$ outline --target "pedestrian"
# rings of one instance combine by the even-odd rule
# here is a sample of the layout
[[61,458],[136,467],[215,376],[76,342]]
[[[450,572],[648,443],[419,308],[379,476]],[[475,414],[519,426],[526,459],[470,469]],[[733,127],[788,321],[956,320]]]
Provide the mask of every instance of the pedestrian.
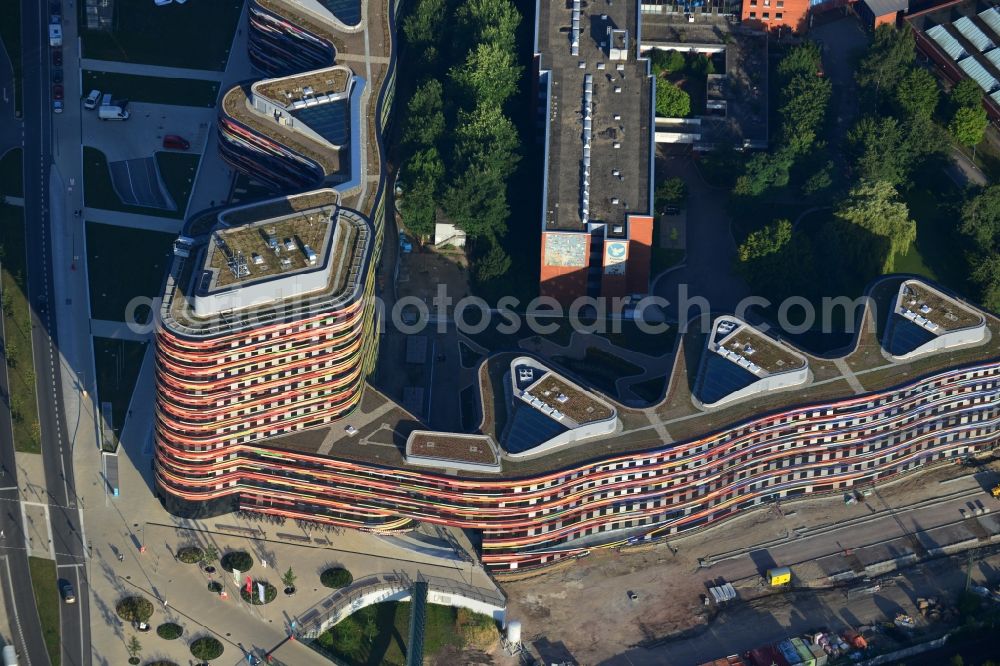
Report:
[[120,552],[118,555],[118,560],[121,562],[123,562],[124,558],[124,554]]

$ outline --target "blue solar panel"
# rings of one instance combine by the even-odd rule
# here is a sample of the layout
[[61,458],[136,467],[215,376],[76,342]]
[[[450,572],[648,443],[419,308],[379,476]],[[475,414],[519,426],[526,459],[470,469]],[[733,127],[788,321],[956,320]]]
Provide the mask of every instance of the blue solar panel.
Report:
[[933,333],[903,317],[894,313],[890,320],[889,330],[887,331],[885,347],[890,354],[898,356],[908,353],[936,337]]
[[733,392],[750,385],[758,379],[756,375],[714,352],[706,351],[707,357],[698,383],[695,388],[695,396],[703,403],[709,404],[714,403]]
[[563,432],[568,431],[566,427],[533,408],[526,405],[517,405],[514,410],[513,418],[506,442],[503,445],[505,450],[511,453],[519,453],[533,448]]
[[290,111],[292,115],[334,145],[344,145],[348,142],[349,132],[350,103],[349,98],[297,109]]
[[361,0],[320,0],[321,4],[328,10],[338,19],[346,25],[350,26],[354,26],[360,23],[361,19]]

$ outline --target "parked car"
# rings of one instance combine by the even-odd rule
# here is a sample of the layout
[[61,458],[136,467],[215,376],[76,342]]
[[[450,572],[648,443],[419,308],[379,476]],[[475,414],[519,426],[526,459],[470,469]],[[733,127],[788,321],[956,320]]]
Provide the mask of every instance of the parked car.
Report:
[[53,100],[53,112],[58,114],[63,112],[63,100]]
[[52,47],[52,65],[57,66],[62,66],[63,62],[62,51],[61,47]]
[[52,82],[58,84],[63,83],[63,70],[60,68],[53,68],[51,74]]
[[62,84],[55,84],[52,88],[52,95],[54,100],[63,100],[64,96],[64,92]]
[[412,244],[404,233],[399,233],[399,241],[400,247],[403,253],[408,253],[412,252],[413,248]]
[[172,134],[164,135],[162,146],[167,149],[183,150],[187,150],[191,147],[189,141],[178,135]]
[[84,100],[83,105],[85,109],[92,110],[96,108],[98,103],[101,98],[101,92],[98,90],[91,90],[90,92]]
[[76,602],[75,591],[71,583],[67,581],[63,581],[60,586],[60,590],[64,602],[68,604],[72,604]]

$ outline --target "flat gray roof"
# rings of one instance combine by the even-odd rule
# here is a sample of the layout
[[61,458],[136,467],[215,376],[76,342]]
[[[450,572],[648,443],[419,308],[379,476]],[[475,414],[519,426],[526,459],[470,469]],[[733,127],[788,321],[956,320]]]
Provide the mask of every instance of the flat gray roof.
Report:
[[[637,3],[620,1],[612,4],[598,3],[585,4],[581,12],[579,54],[574,56],[571,50],[572,9],[569,3],[540,2],[536,28],[537,47],[542,71],[548,70],[551,95],[548,111],[547,180],[544,216],[546,231],[584,231],[581,215],[583,135],[584,82],[587,73],[593,76],[593,103],[589,203],[589,221],[625,226],[626,215],[649,213],[652,97],[647,61],[635,59],[637,32]],[[611,61],[600,43],[608,41],[607,29],[628,30],[629,56],[627,61]],[[598,63],[604,63],[604,70],[598,70]]]

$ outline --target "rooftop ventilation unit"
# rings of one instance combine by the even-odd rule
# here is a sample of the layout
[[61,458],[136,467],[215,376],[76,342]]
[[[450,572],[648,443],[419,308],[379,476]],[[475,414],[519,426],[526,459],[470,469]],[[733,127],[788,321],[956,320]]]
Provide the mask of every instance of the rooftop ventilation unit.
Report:
[[571,52],[573,56],[579,56],[580,33],[581,17],[581,0],[573,0],[572,11],[572,31]]
[[590,171],[591,159],[593,88],[593,78],[592,74],[585,74],[583,90],[583,155],[581,167],[581,193],[580,210],[581,224],[586,225],[589,221]]

